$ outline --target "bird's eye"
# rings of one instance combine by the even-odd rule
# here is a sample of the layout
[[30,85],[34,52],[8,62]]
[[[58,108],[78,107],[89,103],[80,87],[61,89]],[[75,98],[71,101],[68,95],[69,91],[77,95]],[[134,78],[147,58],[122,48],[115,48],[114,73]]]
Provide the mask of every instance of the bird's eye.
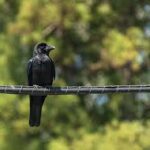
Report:
[[43,49],[46,47],[44,46],[39,47],[42,49]]

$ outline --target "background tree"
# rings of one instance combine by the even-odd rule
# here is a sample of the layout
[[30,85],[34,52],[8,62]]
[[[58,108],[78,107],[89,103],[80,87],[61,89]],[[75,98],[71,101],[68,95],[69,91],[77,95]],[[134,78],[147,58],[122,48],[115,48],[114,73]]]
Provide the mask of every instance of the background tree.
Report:
[[[60,86],[69,85],[94,85],[117,84],[148,84],[150,80],[149,76],[150,72],[150,46],[149,42],[150,32],[150,24],[149,20],[150,16],[150,4],[148,0],[121,0],[123,1],[115,0],[84,0],[86,1],[78,0],[65,1],[57,0],[21,0],[0,0],[0,84],[27,84],[26,71],[27,61],[31,58],[34,45],[40,41],[44,41],[56,46],[56,50],[51,54],[56,64],[57,77],[54,85]],[[40,128],[29,128],[28,123],[29,103],[28,96],[4,95],[0,95],[0,149],[6,150],[17,149],[42,150],[57,149],[85,149],[89,150],[106,149],[139,149],[150,149],[150,144],[147,140],[150,133],[149,129],[150,107],[149,94],[135,93],[137,94],[111,94],[78,96],[49,96],[45,104]]]

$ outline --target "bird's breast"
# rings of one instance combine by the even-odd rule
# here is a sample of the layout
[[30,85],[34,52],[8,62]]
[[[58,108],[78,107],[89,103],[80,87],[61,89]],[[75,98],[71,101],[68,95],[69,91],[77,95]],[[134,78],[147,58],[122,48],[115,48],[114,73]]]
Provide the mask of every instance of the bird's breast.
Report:
[[47,58],[41,59],[38,58],[34,60],[32,68],[33,76],[33,80],[34,84],[43,85],[48,84],[52,82],[51,79],[52,79],[51,76],[51,63],[50,59],[46,57]]

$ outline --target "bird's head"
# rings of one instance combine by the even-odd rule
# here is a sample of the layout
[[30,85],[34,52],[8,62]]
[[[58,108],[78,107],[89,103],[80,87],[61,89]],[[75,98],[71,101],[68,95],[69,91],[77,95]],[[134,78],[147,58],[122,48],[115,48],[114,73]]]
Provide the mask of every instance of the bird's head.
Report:
[[49,55],[49,52],[55,49],[55,47],[47,44],[43,42],[42,43],[38,43],[35,48],[35,51],[39,54],[45,54]]

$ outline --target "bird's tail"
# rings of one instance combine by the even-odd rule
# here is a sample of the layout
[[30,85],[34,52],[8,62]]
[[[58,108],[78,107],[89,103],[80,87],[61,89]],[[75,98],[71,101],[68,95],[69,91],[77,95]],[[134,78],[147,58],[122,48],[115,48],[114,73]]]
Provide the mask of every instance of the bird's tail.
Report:
[[42,109],[43,104],[46,97],[47,96],[30,96],[30,111],[29,120],[29,124],[31,127],[36,126],[40,126],[41,115]]

